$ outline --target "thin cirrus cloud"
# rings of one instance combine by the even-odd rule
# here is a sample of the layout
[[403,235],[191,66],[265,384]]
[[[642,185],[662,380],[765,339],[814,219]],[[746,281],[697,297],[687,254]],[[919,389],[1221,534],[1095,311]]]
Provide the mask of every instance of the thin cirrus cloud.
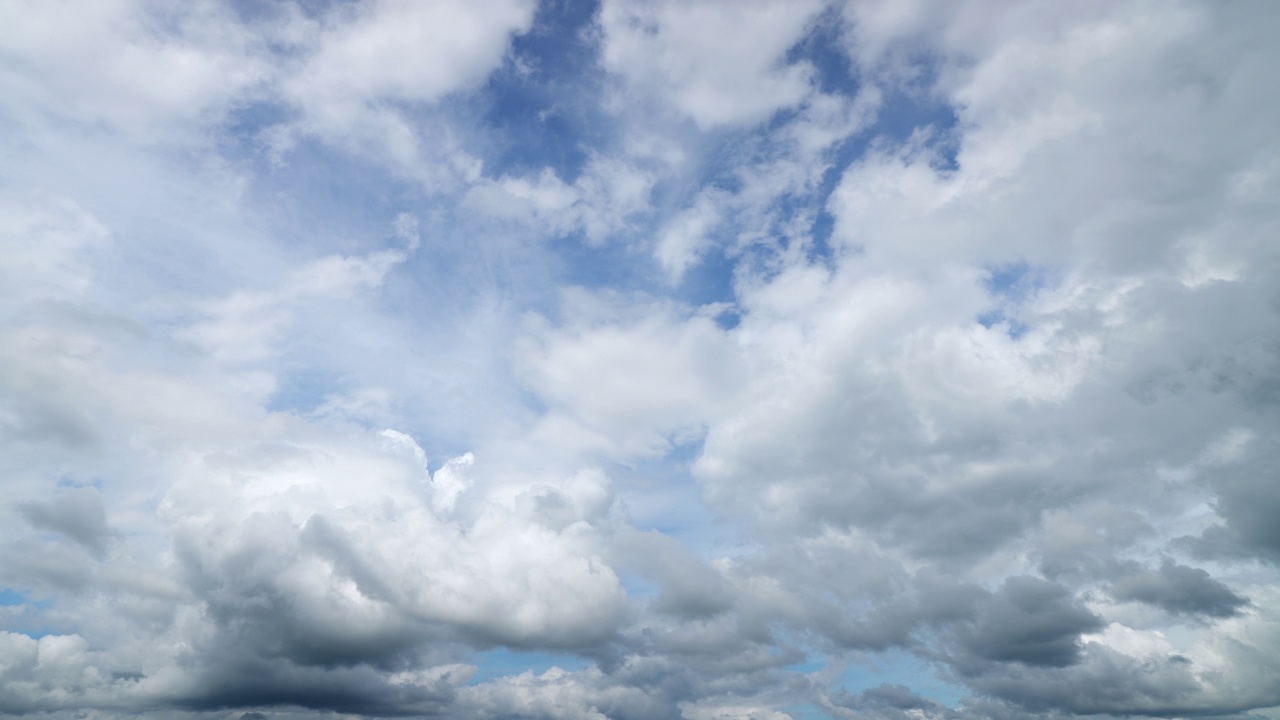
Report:
[[1053,6],[917,2],[713,3],[182,3],[124,1],[8,4],[0,14],[0,424],[0,714],[45,717],[309,718],[316,717],[739,718],[1275,717],[1280,701],[1280,626],[1276,307],[1280,100],[1269,77],[1279,16],[1266,4],[1105,3]]

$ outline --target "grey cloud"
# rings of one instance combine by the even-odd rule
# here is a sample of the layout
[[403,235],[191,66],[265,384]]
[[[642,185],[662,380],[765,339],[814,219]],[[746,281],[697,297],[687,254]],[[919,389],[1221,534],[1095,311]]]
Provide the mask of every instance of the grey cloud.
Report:
[[1220,707],[1228,713],[1239,709],[1233,702],[1206,696],[1185,659],[1172,657],[1155,660],[1138,660],[1091,644],[1072,667],[1021,667],[998,664],[988,665],[965,679],[975,691],[1033,712],[1055,712],[1090,715],[1097,714],[1173,716],[1204,713],[1204,709]]
[[388,669],[403,666],[408,652],[428,636],[423,627],[400,614],[395,607],[379,603],[374,611],[344,616],[339,606],[280,584],[279,579],[302,552],[295,539],[280,533],[281,527],[267,518],[251,518],[246,524],[254,541],[214,565],[190,545],[196,540],[180,537],[176,550],[187,583],[205,603],[209,617],[218,630],[206,650],[215,656],[229,655],[241,661],[259,664],[270,657],[302,667],[347,668],[363,665]]
[[732,609],[737,599],[730,584],[721,574],[691,553],[688,547],[661,533],[631,531],[623,534],[614,545],[620,567],[630,567],[659,583],[661,591],[652,604],[656,611],[686,619],[709,618]]
[[289,706],[334,712],[351,712],[374,716],[441,716],[454,699],[457,685],[466,680],[466,674],[452,675],[447,672],[434,679],[396,683],[389,682],[386,674],[368,666],[322,670],[261,661],[252,658],[229,656],[221,664],[203,669],[194,676],[195,685],[175,704],[190,710],[209,710],[251,707]]
[[35,527],[62,533],[83,546],[91,552],[99,555],[103,553],[112,534],[101,496],[95,488],[83,487],[68,490],[48,502],[27,502],[19,505],[19,511]]
[[[1065,586],[1032,577],[1010,577],[998,591],[979,603],[974,620],[959,624],[955,632],[961,646],[977,660],[1037,667],[1065,667],[1075,664],[1081,658],[1080,635],[1101,628],[1104,624],[1103,620],[1076,602]],[[961,674],[973,672],[970,660],[961,660],[956,664]]]
[[1175,614],[1201,615],[1219,618],[1236,616],[1248,603],[1247,599],[1236,594],[1227,586],[1211,577],[1205,570],[1181,565],[1166,559],[1158,570],[1142,568],[1112,584],[1110,590],[1113,596],[1121,600],[1132,600],[1155,605]]
[[972,716],[968,713],[951,709],[937,702],[917,694],[906,686],[886,683],[854,694],[843,691],[832,694],[828,699],[832,710],[840,717],[873,718],[877,720],[919,720],[922,716],[931,720],[950,720]]
[[1280,516],[1280,492],[1275,491],[1280,482],[1276,469],[1280,460],[1280,451],[1276,439],[1277,425],[1264,425],[1265,435],[1254,440],[1244,451],[1246,455],[1241,462],[1212,470],[1210,483],[1218,492],[1218,506],[1240,546],[1251,554],[1280,563],[1280,524],[1275,519]]

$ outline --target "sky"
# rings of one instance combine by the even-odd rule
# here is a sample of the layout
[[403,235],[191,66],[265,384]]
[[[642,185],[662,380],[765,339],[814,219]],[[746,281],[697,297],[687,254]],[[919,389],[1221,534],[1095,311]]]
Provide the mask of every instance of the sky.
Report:
[[579,720],[999,720],[1133,717],[1280,720],[1280,56],[1280,9],[1273,2],[882,0],[439,0],[431,1],[0,0],[0,716],[59,719],[298,720],[390,717]]

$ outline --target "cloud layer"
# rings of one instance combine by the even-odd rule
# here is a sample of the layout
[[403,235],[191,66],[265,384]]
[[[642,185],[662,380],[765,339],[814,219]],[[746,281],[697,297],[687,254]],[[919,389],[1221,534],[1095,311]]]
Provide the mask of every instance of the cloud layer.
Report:
[[1280,701],[1280,415],[1280,213],[1280,99],[1270,78],[1280,17],[1265,4],[1087,3],[1049,7],[976,2],[414,2],[236,4],[118,0],[11,5],[0,34],[0,716],[219,718],[372,717],[996,720],[1037,716],[1276,717]]

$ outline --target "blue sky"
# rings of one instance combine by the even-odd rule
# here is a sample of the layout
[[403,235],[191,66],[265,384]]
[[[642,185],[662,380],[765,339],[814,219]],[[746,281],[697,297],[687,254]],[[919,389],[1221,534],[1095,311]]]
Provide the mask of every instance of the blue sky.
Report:
[[67,0],[66,4],[0,4],[0,656],[0,716],[210,718],[412,717],[738,720],[1155,717],[1280,718],[1280,538],[1275,531],[1277,267],[1280,99],[1271,80],[1278,16],[1267,4],[1105,3],[1050,7],[972,2],[678,2],[674,0],[272,3]]

